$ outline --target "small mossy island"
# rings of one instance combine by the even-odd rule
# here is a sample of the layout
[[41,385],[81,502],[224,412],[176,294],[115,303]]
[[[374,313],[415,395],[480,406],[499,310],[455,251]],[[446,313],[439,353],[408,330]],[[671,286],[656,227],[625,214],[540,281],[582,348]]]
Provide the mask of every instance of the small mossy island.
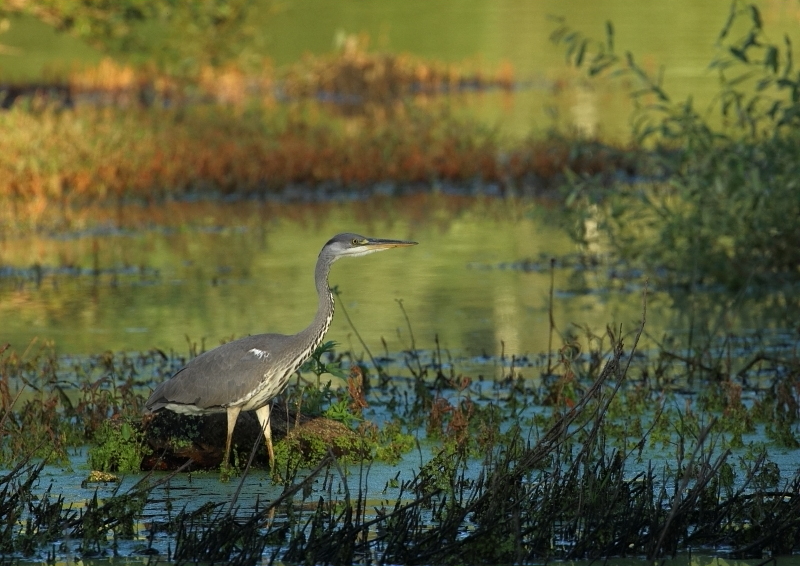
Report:
[[[128,296],[144,287],[173,300],[196,285],[218,296],[246,290],[238,312],[192,303],[190,320],[204,329],[185,328],[188,352],[155,343],[141,351],[64,352],[58,341],[37,339],[13,348],[0,319],[0,564],[120,558],[148,563],[493,565],[631,559],[650,564],[681,556],[779,563],[800,553],[800,169],[800,74],[790,37],[773,39],[757,5],[732,2],[717,37],[719,54],[710,64],[721,80],[712,111],[699,111],[691,98],[678,101],[636,53],[619,54],[613,21],[599,40],[555,19],[550,39],[585,84],[623,83],[632,89],[632,136],[624,145],[563,131],[515,139],[466,116],[448,97],[470,92],[512,97],[522,86],[507,65],[488,71],[368,48],[367,39],[345,35],[340,50],[279,68],[235,64],[250,2],[163,6],[148,1],[98,6],[67,2],[21,2],[0,9],[0,25],[10,9],[40,18],[121,58],[73,70],[43,85],[12,81],[0,85],[0,306],[22,312],[33,291],[69,304],[68,285],[89,290],[81,316],[97,321],[101,294],[112,296],[115,312],[134,310]],[[437,235],[451,228],[464,236],[483,211],[492,210],[498,231],[533,216],[568,233],[560,252],[489,265],[485,253],[454,272],[435,267],[434,276],[455,279],[447,292],[416,275],[411,260],[395,270],[396,287],[361,266],[355,282],[397,294],[412,286],[430,286],[430,318],[440,322],[499,319],[487,332],[458,328],[471,350],[450,352],[437,331],[421,336],[401,297],[397,349],[379,335],[367,335],[347,312],[361,295],[332,289],[347,331],[317,348],[272,406],[275,465],[269,465],[261,426],[251,411],[238,416],[230,465],[224,467],[227,415],[143,414],[150,392],[211,346],[190,339],[232,316],[238,325],[268,282],[203,252],[190,265],[198,281],[182,281],[183,271],[130,262],[118,243],[122,266],[108,270],[98,259],[104,236],[124,232],[152,253],[182,231],[180,264],[203,233],[225,233],[224,257],[243,244],[247,256],[283,245],[293,254],[307,242],[274,242],[267,228],[294,221],[303,235],[347,201],[356,203],[344,219],[404,226],[432,225]],[[83,241],[88,250],[49,265],[8,261],[5,249],[34,236]],[[118,53],[141,42],[138,25],[182,31],[180,44],[158,42],[163,55],[142,51],[148,65],[123,60]],[[455,289],[514,270],[507,297],[462,305]],[[591,326],[580,317],[605,302],[620,318]],[[533,353],[512,351],[524,332],[546,337],[546,347]],[[538,321],[523,332],[505,322],[525,309]],[[50,302],[32,318],[44,330],[56,309]],[[679,312],[680,327],[652,323],[667,311]],[[550,287],[531,289],[529,273],[546,277]],[[635,298],[633,312],[612,301],[619,295]],[[435,241],[418,249],[438,261]],[[125,324],[125,336],[143,333],[143,325]],[[764,312],[739,310],[748,300]],[[90,329],[105,340],[100,322]],[[542,309],[533,295],[548,297]]]
[[[186,471],[219,469],[223,459],[225,444],[226,416],[222,414],[199,417],[187,416],[166,412],[161,412],[147,419],[142,428],[144,451],[148,454],[137,462],[143,470],[173,470],[186,465],[190,461]],[[311,467],[317,464],[327,456],[329,451],[336,457],[346,460],[359,460],[370,452],[365,439],[342,423],[322,416],[312,417],[294,414],[287,415],[278,409],[272,417],[273,437],[275,444],[277,466],[284,467],[291,462],[296,466]],[[256,442],[259,449],[254,464],[264,467],[267,463],[266,454],[262,448],[263,436],[260,426],[254,414],[248,412],[241,415],[234,433],[234,462],[243,466]]]

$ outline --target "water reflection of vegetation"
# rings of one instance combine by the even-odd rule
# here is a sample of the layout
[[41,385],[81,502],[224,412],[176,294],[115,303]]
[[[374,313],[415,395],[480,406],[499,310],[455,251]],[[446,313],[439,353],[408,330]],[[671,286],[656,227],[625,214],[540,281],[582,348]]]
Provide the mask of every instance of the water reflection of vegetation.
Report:
[[[340,289],[342,299],[373,351],[384,337],[391,352],[403,348],[395,329],[406,327],[394,298],[403,299],[420,336],[430,339],[438,332],[443,346],[463,354],[494,353],[503,339],[510,352],[538,351],[542,348],[529,331],[541,307],[540,282],[548,279],[547,275],[502,272],[494,261],[486,271],[477,264],[498,258],[516,259],[551,254],[559,256],[573,249],[568,237],[552,226],[525,217],[530,205],[524,201],[418,194],[402,198],[375,198],[346,203],[289,204],[244,202],[222,203],[211,200],[128,206],[118,210],[93,207],[83,212],[100,223],[120,224],[118,228],[69,232],[60,236],[45,233],[0,241],[0,261],[10,266],[0,270],[0,318],[4,318],[4,339],[21,351],[33,336],[56,340],[61,351],[72,353],[147,349],[155,345],[167,352],[185,350],[187,334],[197,341],[204,337],[210,347],[221,339],[266,331],[285,332],[301,329],[310,313],[314,289],[308,272],[317,248],[333,234],[347,228],[366,233],[388,233],[425,242],[426,252],[411,264],[401,259],[383,264],[369,260],[363,265],[336,265],[331,279]],[[557,310],[565,319],[604,325],[607,318],[595,310],[587,321],[584,309],[574,313],[566,303]],[[342,315],[333,320],[333,338],[346,344],[350,333]],[[564,289],[567,267],[556,275],[559,288]],[[545,202],[541,214],[557,218]],[[635,318],[636,305],[631,306],[630,318]]]

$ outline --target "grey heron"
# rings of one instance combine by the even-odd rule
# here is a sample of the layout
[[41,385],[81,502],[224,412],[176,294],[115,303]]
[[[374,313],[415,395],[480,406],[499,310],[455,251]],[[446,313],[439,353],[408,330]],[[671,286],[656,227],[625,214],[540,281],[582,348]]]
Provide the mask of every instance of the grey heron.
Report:
[[146,411],[152,413],[165,409],[182,414],[199,415],[227,412],[227,437],[223,466],[227,466],[229,462],[232,434],[240,411],[255,411],[265,437],[270,467],[274,466],[274,452],[271,439],[270,408],[272,400],[283,391],[291,377],[320,344],[331,323],[334,312],[334,299],[328,284],[328,277],[332,263],[343,257],[356,257],[393,248],[417,245],[411,241],[368,238],[354,233],[343,233],[332,237],[322,248],[316,264],[315,281],[318,298],[318,307],[315,317],[308,327],[294,335],[270,334],[253,335],[223,344],[194,358],[169,379],[156,387],[145,404]]

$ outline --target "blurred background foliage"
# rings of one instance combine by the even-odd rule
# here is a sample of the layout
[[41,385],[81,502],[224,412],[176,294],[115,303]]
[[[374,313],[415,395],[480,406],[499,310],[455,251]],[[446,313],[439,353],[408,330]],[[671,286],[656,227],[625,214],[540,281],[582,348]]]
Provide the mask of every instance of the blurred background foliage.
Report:
[[250,19],[254,6],[265,11],[265,4],[247,0],[205,0],[186,2],[175,0],[124,0],[118,1],[98,0],[8,0],[1,9],[5,15],[16,14],[31,15],[60,31],[66,32],[85,41],[99,50],[116,58],[139,64],[147,63],[156,65],[158,69],[177,74],[194,72],[206,65],[217,66],[234,63],[243,67],[259,62],[252,57],[253,46],[257,41],[254,22]]

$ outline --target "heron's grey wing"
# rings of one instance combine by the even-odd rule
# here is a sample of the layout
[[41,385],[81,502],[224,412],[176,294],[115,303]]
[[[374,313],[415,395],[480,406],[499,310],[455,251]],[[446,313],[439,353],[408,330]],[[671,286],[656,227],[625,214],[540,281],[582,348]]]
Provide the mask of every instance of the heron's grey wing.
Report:
[[171,404],[191,405],[201,409],[211,409],[225,406],[246,396],[254,390],[281,352],[287,336],[271,334],[251,336],[227,343],[196,357],[169,379],[156,388],[146,403],[147,410],[154,411]]

